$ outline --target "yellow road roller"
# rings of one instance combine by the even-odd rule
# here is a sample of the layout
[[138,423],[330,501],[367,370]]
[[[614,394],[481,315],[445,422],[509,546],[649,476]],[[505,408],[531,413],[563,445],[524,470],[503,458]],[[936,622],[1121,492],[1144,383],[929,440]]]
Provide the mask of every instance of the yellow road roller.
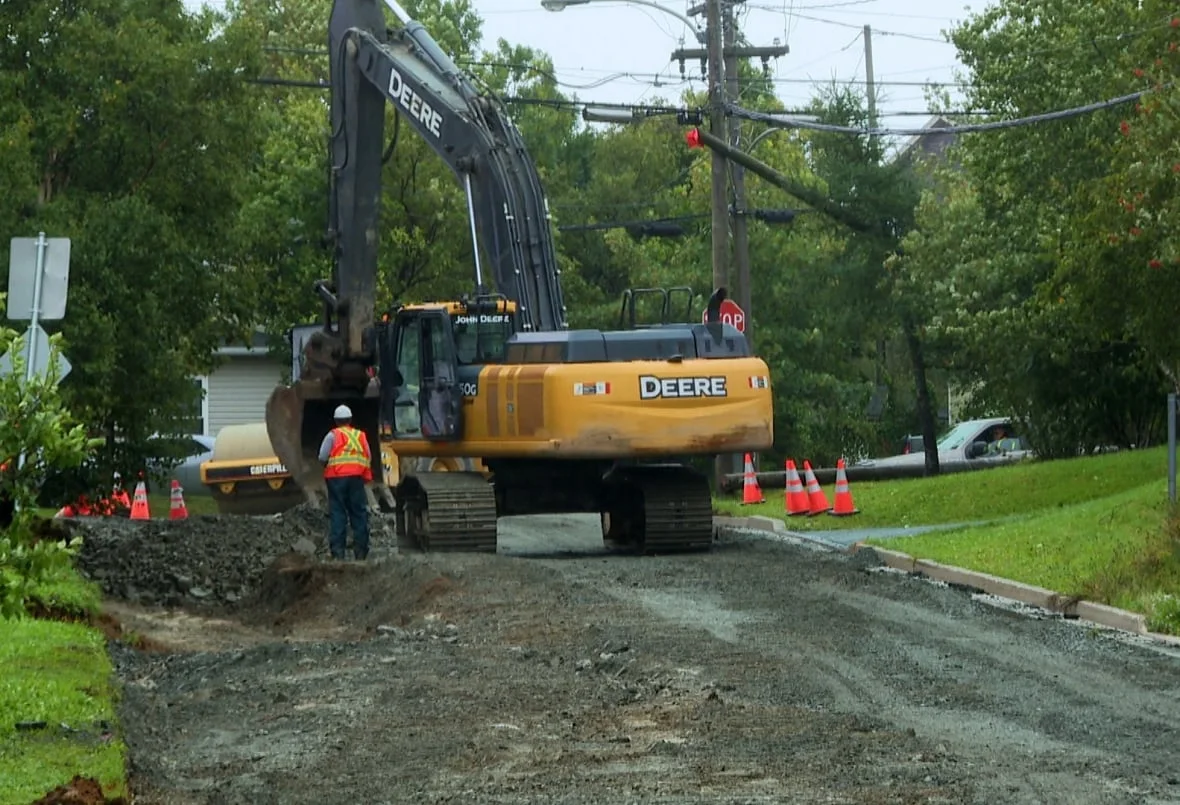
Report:
[[226,426],[220,430],[215,440],[212,458],[202,464],[200,470],[202,483],[209,487],[220,513],[254,515],[281,513],[304,501],[306,496],[294,481],[290,473],[277,457],[268,437],[265,423],[253,423]]
[[[286,466],[277,457],[268,437],[265,422],[226,426],[220,430],[214,444],[213,457],[201,465],[201,480],[210,490],[221,514],[257,515],[279,513],[307,500],[309,490],[301,489]],[[395,488],[402,476],[412,473],[439,472],[489,472],[481,460],[464,457],[398,457],[387,441],[380,445],[384,482],[388,488]]]

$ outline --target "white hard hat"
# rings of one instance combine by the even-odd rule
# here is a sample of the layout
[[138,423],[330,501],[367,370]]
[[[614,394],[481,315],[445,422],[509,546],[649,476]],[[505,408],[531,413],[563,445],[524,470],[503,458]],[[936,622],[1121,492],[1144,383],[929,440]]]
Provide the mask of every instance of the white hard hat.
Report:
[[352,419],[352,414],[351,409],[346,405],[340,405],[335,410],[334,415],[334,419],[339,420]]

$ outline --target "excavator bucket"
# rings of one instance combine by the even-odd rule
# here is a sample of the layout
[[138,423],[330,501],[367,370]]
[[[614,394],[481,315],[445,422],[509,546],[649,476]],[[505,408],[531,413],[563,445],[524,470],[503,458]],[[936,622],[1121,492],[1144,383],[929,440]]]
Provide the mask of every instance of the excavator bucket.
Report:
[[315,449],[318,445],[312,446],[309,454],[303,440],[304,412],[304,401],[301,383],[291,386],[280,386],[273,391],[266,405],[266,427],[268,436],[276,455],[289,471],[293,480],[312,502],[319,503],[326,493],[320,469],[316,462]]
[[374,478],[380,480],[383,476],[377,430],[378,401],[375,395],[357,396],[333,394],[325,395],[321,384],[314,382],[298,382],[290,386],[279,386],[272,393],[266,407],[266,428],[275,454],[286,467],[295,483],[301,488],[309,501],[321,506],[326,496],[326,487],[323,477],[323,467],[318,458],[319,447],[324,437],[334,426],[333,412],[339,404],[349,405],[353,413],[353,425],[365,431],[373,454]]

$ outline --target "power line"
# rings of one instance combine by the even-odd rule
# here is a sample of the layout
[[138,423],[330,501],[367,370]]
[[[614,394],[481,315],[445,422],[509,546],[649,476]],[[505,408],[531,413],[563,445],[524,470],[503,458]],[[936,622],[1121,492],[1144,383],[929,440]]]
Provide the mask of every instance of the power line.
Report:
[[[559,225],[557,229],[562,232],[575,232],[598,231],[626,228],[638,228],[646,226],[657,226],[699,220],[711,217],[711,213],[696,213],[673,216],[636,220],[613,220],[609,221]],[[748,208],[737,213],[770,224],[790,224],[799,215],[815,211],[810,209],[780,209]]]
[[[878,0],[836,0],[836,2],[825,3],[814,5],[804,5],[792,8],[792,10],[816,10],[850,6],[858,6],[878,2]],[[865,13],[859,10],[851,13]]]
[[[470,67],[502,68],[520,71],[529,71],[546,78],[556,85],[573,89],[596,89],[616,80],[627,79],[643,84],[651,84],[657,88],[689,85],[701,81],[699,77],[679,78],[672,74],[651,73],[588,67],[566,68],[554,66],[551,72],[529,64],[473,59],[459,59],[456,63]],[[961,86],[960,82],[946,81],[879,79],[874,82],[875,86],[889,87],[938,88],[956,88]],[[802,85],[815,86],[828,83],[818,79],[769,76],[765,80],[776,85]],[[289,53],[303,55],[328,55],[326,50],[269,46],[262,48],[268,52]],[[844,46],[800,67],[790,68],[797,71],[851,48],[864,33],[859,33]],[[603,75],[586,83],[575,83],[558,74],[599,73]],[[1139,35],[1162,26],[1155,27],[1117,34],[1097,38],[1118,39]],[[866,82],[861,79],[835,79],[839,84],[862,85]],[[1015,58],[1024,59],[1041,53],[1056,52],[1046,50],[1018,54]],[[892,73],[896,75],[924,71],[912,70]],[[874,35],[883,33],[874,28]]]
[[1105,110],[1138,100],[1154,90],[1145,90],[1090,104],[1013,119],[973,124],[954,125],[935,129],[896,129],[880,128],[868,129],[810,122],[801,120],[786,122],[770,114],[749,110],[727,103],[727,113],[745,119],[762,122],[777,128],[793,128],[843,134],[889,136],[926,136],[934,134],[962,134],[1011,128],[1056,120],[1066,119]]
[[[641,117],[645,116],[684,115],[703,114],[703,109],[686,105],[672,106],[585,100],[534,98],[515,96],[501,96],[500,100],[507,104],[548,107],[559,110],[578,112],[588,107],[634,112]],[[933,110],[885,110],[878,113],[882,117],[931,117],[941,114],[948,117],[968,117],[991,116],[996,113],[986,110],[956,110],[952,112],[940,112]],[[248,83],[263,85],[326,90],[330,86],[327,82],[311,80],[287,79],[274,77],[247,78]],[[812,114],[807,109],[777,111],[776,115],[801,115]]]
[[[876,35],[904,38],[941,44],[952,44],[944,38],[937,38],[930,36],[906,32],[888,31],[874,28],[872,32]],[[800,19],[853,29],[863,29],[863,25],[801,14],[792,11],[792,16]],[[753,6],[763,10],[776,11],[780,10],[762,6]]]
[[[541,106],[578,111],[588,107],[622,110],[629,110],[645,115],[675,115],[690,114],[696,111],[685,106],[672,106],[632,104],[613,102],[595,102],[576,100],[516,97],[512,96],[497,96],[503,103]],[[245,79],[249,83],[261,85],[326,90],[330,88],[330,83],[325,81],[281,78],[277,77],[264,76]]]
[[[529,64],[471,59],[455,59],[457,64],[470,67],[504,68],[519,71],[528,71],[543,76],[557,85],[577,89],[591,89],[598,88],[612,81],[625,78],[648,84],[655,82],[655,86],[680,86],[697,82],[698,78],[678,78],[672,75],[666,77],[661,74],[625,71],[610,71],[603,68],[561,68],[554,66],[551,72]],[[879,86],[944,87],[957,86],[957,84],[942,82],[877,80],[875,84]],[[585,84],[576,84],[558,77],[559,73],[573,73],[577,72],[608,73],[602,77]],[[327,56],[327,50],[269,46],[262,48],[268,52],[290,53],[301,55]],[[775,84],[820,84],[820,80],[768,77],[768,81]],[[849,49],[858,41],[862,33],[858,33],[848,44],[826,55],[819,60]],[[863,81],[850,79],[840,83],[863,84]]]
[[[1179,8],[1143,27],[1121,32],[1097,34],[1091,36],[1079,37],[1073,41],[1060,42],[1052,46],[1013,54],[1014,58],[1030,58],[1036,56],[1073,50],[1085,46],[1093,46],[1095,42],[1121,41],[1164,28],[1170,27],[1171,19],[1180,13]],[[946,39],[910,33],[880,30],[874,27],[872,32],[876,35],[901,37],[942,44],[954,44]],[[803,15],[795,13],[794,16],[811,21],[852,29],[862,29],[862,25],[843,21]],[[751,7],[770,12],[781,12],[781,9],[756,4]],[[888,14],[888,16],[901,18],[906,15]],[[862,15],[866,12],[847,12]]]
[[646,224],[667,224],[698,220],[710,217],[710,212],[640,220],[618,220],[578,224],[558,225],[557,230],[564,232],[597,231],[631,227]]

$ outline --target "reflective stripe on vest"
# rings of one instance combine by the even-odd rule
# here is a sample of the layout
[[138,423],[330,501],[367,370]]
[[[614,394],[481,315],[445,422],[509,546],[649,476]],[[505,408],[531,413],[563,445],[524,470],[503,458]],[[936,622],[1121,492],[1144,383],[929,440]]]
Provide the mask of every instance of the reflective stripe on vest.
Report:
[[326,477],[337,477],[363,474],[369,468],[369,461],[365,453],[362,431],[352,428],[337,428],[332,431],[335,435],[335,440],[327,462],[325,473]]

